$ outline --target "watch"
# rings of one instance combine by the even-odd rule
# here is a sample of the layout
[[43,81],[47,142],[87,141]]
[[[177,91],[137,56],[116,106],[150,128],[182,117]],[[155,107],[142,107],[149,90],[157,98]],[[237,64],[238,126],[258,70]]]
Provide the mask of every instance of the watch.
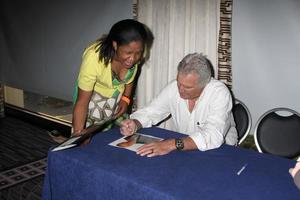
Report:
[[184,144],[183,139],[179,138],[176,138],[175,141],[175,145],[177,150],[183,150],[184,148]]

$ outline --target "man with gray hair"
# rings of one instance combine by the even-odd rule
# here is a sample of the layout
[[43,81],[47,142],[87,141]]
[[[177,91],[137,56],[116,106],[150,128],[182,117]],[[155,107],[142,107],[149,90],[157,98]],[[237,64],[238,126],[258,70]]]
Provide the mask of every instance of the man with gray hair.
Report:
[[122,134],[128,136],[134,134],[139,128],[146,127],[150,127],[160,122],[166,118],[171,114],[174,123],[177,131],[188,136],[176,139],[169,139],[154,143],[144,145],[138,149],[137,154],[150,157],[167,154],[174,150],[189,150],[198,149],[203,151],[220,147],[224,143],[231,145],[236,145],[237,141],[237,133],[232,113],[232,97],[227,87],[222,82],[212,78],[212,67],[207,59],[201,54],[196,53],[185,56],[178,66],[177,79],[166,86],[156,98],[147,106],[133,113],[129,119],[122,121],[120,130]]

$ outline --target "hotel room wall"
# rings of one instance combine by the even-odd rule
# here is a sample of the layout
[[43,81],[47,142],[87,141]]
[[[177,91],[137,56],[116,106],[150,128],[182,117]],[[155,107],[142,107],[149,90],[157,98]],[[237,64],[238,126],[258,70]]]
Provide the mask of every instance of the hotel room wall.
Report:
[[1,0],[0,7],[0,82],[8,85],[14,87],[41,94],[68,100],[72,100],[73,89],[75,80],[77,77],[84,48],[103,34],[108,32],[112,24],[113,24],[121,19],[132,18],[132,0],[80,0],[72,1],[64,0],[60,1],[34,0],[21,1],[13,0]]
[[232,56],[233,60],[233,91],[236,97],[242,100],[249,108],[253,118],[253,126],[257,122],[258,118],[266,111],[275,107],[288,107],[300,112],[300,83],[299,79],[300,69],[300,1],[296,0],[233,0],[233,40],[232,42],[233,52]]

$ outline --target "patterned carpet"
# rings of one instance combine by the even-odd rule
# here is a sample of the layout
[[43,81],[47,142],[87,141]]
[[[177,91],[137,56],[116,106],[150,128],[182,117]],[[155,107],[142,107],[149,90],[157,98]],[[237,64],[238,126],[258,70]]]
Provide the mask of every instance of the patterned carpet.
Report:
[[15,118],[8,116],[0,120],[0,139],[1,143],[0,148],[0,200],[36,200],[41,199],[41,194],[44,175],[46,167],[46,157],[49,148],[57,144],[51,138],[48,134],[48,131]]

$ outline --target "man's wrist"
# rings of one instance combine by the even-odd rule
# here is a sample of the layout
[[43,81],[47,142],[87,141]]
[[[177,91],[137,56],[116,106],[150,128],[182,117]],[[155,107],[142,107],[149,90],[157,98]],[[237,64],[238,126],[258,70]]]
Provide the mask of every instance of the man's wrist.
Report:
[[175,141],[175,145],[176,149],[180,151],[184,149],[184,140],[181,138],[176,138]]

